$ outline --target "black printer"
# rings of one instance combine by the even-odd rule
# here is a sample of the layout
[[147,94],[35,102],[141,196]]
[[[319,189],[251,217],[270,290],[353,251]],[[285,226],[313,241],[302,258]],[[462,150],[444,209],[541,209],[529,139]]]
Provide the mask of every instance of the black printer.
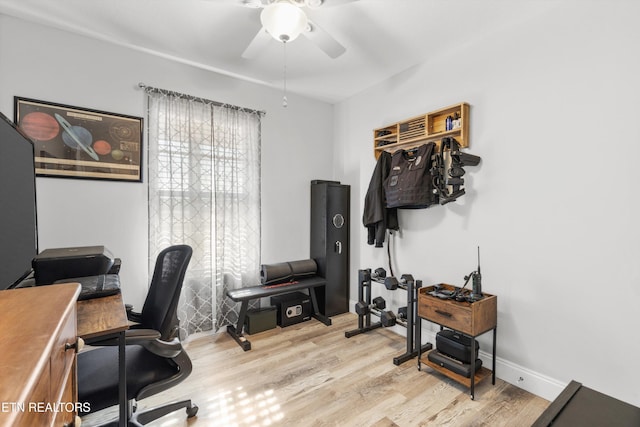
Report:
[[40,285],[51,284],[61,279],[100,275],[105,274],[115,274],[119,268],[120,260],[114,258],[110,251],[103,246],[86,246],[84,247],[54,248],[44,250],[32,260],[32,265],[34,272],[34,276],[36,285]]

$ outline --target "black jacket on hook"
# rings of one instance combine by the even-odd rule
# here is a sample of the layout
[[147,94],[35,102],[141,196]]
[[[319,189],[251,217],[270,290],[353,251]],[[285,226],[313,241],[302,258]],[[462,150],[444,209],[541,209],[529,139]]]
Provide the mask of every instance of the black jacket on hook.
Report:
[[386,230],[399,230],[397,208],[387,208],[384,186],[385,181],[389,175],[391,168],[391,163],[392,157],[390,153],[382,151],[378,159],[365,197],[363,215],[363,223],[367,230],[367,243],[376,247],[383,247],[385,238]]

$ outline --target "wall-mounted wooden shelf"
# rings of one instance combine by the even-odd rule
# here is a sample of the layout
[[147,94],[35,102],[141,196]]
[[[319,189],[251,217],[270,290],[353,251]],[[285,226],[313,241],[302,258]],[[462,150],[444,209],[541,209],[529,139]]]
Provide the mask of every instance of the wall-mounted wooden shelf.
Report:
[[[432,141],[436,142],[437,150],[442,137],[454,137],[462,149],[469,146],[468,136],[469,130],[469,105],[465,103],[460,103],[437,110],[374,130],[374,154],[377,159],[382,151],[393,152],[401,148],[405,149],[414,147]],[[446,130],[446,123],[447,117],[453,117],[458,114],[460,125],[450,130]]]

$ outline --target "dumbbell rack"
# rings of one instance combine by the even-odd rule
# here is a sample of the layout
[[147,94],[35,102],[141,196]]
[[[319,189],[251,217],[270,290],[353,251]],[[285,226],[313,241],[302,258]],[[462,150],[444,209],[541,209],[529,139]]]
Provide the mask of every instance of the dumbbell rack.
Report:
[[[416,357],[418,353],[428,351],[432,349],[432,343],[426,343],[419,349],[421,345],[421,335],[420,322],[416,322],[417,316],[417,298],[418,290],[422,285],[421,280],[414,280],[411,275],[403,275],[400,283],[394,277],[380,278],[372,278],[371,269],[360,269],[358,272],[358,301],[364,301],[367,306],[371,306],[372,302],[371,288],[372,282],[383,283],[393,283],[395,287],[387,287],[393,289],[401,288],[407,292],[407,316],[406,320],[396,320],[396,324],[403,326],[407,329],[406,338],[406,352],[399,356],[393,358],[393,364],[399,365]],[[359,334],[365,333],[383,326],[381,321],[371,322],[371,310],[367,310],[365,314],[358,314],[358,328],[350,331],[345,331],[345,337],[349,338]]]

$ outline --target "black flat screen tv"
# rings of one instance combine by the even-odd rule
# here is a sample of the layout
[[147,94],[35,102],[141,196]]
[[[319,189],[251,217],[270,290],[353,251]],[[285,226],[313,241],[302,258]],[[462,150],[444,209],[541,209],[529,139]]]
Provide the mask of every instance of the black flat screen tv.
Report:
[[32,142],[22,134],[14,124],[0,112],[0,290],[11,288],[15,286],[31,272],[31,262],[38,252],[34,148]]

